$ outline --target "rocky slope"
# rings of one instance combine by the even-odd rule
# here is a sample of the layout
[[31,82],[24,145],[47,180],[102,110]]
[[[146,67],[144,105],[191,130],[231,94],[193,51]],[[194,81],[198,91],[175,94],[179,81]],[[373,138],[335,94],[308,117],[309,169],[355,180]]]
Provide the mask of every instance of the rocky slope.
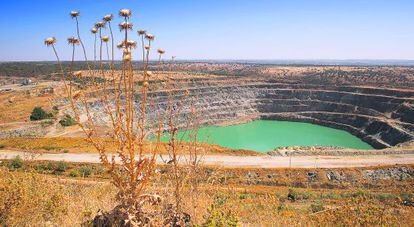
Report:
[[[303,76],[298,79],[290,79],[273,77],[267,78],[263,76],[247,77],[217,76],[213,78],[208,77],[192,81],[184,80],[180,83],[189,89],[192,95],[196,96],[198,101],[197,105],[203,116],[201,123],[221,125],[237,123],[260,118],[308,122],[345,130],[359,137],[376,148],[388,148],[409,142],[414,140],[414,89],[404,87],[400,88],[394,84],[388,87],[377,87],[366,82],[359,84],[352,84],[340,85],[337,81],[322,83],[304,83]],[[154,95],[159,103],[165,102],[165,94],[159,93]]]
[[[174,76],[178,88],[175,96],[177,101],[187,91],[197,100],[196,106],[202,118],[200,123],[208,125],[224,125],[238,123],[256,119],[272,119],[308,122],[345,130],[359,137],[376,148],[384,148],[407,145],[414,140],[414,109],[413,68],[406,68],[350,67],[339,69],[335,67],[292,67],[229,65],[227,73],[225,64],[214,67],[210,70],[210,65],[203,64],[201,69],[196,65],[189,65],[189,70],[202,71],[193,77],[179,72]],[[158,111],[152,111],[147,114],[152,115],[156,112],[162,112],[167,104],[168,94],[152,87],[151,98]],[[101,115],[100,106],[98,101],[90,103],[95,113],[95,118],[105,123],[105,117]],[[219,69],[220,75],[202,74],[203,69],[206,73]],[[181,64],[179,70],[186,65]],[[234,75],[234,71],[242,72]],[[185,117],[181,123],[185,125]]]

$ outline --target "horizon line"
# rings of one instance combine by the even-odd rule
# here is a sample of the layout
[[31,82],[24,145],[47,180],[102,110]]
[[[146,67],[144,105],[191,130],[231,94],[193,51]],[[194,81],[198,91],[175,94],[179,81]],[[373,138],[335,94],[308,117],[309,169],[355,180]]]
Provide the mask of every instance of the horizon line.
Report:
[[[252,64],[285,65],[298,65],[333,66],[343,65],[348,66],[414,66],[414,59],[175,59],[174,62],[179,63],[192,63],[229,63]],[[43,63],[41,62],[49,63],[58,62],[55,60],[14,60],[8,61],[0,61],[0,64],[11,63]],[[64,60],[63,63],[72,62],[69,60]],[[165,59],[164,62],[170,62],[170,59]],[[77,62],[86,62],[83,60],[78,60]],[[155,59],[149,61],[151,62],[158,61]],[[139,59],[132,62],[141,62]],[[116,62],[120,62],[120,60],[115,60]],[[106,62],[111,62],[109,61],[103,61]]]
[[[204,58],[196,59],[198,58],[190,59],[184,59],[177,58],[173,61],[413,61],[414,63],[414,59],[383,58],[377,58],[379,59],[373,58],[319,58],[295,58],[275,59],[249,59],[239,58],[241,59],[236,58],[232,59],[233,58]],[[0,60],[0,63],[11,62],[56,62],[56,60]],[[85,60],[76,60],[73,62],[85,62]],[[62,62],[69,62],[72,60],[62,60]],[[103,60],[103,62],[108,62],[112,60]],[[157,59],[153,59],[149,61],[158,61]],[[171,59],[164,59],[164,61],[168,61]],[[133,60],[138,62],[143,60]],[[113,61],[121,61],[120,59]]]

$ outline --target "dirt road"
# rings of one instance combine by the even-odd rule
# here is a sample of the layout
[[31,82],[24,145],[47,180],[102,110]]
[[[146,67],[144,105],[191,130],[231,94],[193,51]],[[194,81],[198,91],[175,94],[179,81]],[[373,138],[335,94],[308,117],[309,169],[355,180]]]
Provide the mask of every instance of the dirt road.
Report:
[[[352,156],[299,156],[290,158],[286,157],[256,156],[233,156],[207,155],[203,157],[203,165],[215,165],[225,167],[246,167],[269,168],[284,168],[288,167],[301,168],[333,168],[356,167],[402,164],[414,164],[414,154],[402,154],[400,155],[394,155]],[[60,161],[75,162],[98,163],[99,159],[97,154],[88,153],[74,154],[69,153],[57,154],[46,154],[31,156],[24,152],[12,151],[4,151],[0,151],[0,159],[11,159],[18,155],[24,158],[39,160]],[[184,156],[179,160],[184,163],[187,157]],[[157,158],[158,163],[162,162],[160,157]]]

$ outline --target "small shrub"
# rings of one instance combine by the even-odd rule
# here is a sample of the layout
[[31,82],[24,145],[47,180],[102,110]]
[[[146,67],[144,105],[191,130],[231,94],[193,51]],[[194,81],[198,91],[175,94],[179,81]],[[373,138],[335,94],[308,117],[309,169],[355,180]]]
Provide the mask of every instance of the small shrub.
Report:
[[400,195],[401,199],[404,200],[414,200],[414,193],[405,192],[401,192]]
[[293,202],[297,200],[298,198],[298,194],[295,190],[291,189],[289,189],[288,194],[288,200],[292,201]]
[[92,168],[89,166],[82,166],[79,168],[80,174],[83,177],[89,177],[92,173]]
[[35,166],[34,169],[39,173],[47,173],[48,167],[46,164],[42,163],[40,164]]
[[45,111],[40,107],[35,107],[32,112],[30,118],[31,121],[37,121],[39,120],[48,119],[52,117],[52,114]]
[[62,149],[61,147],[51,146],[43,146],[39,148],[47,151],[51,151],[54,150],[58,151]]
[[402,192],[400,195],[400,197],[402,201],[402,205],[406,206],[410,206],[414,207],[414,194],[412,193]]
[[277,212],[278,210],[279,212],[285,210],[286,210],[287,207],[285,203],[283,202],[279,204],[277,208]]
[[16,157],[12,159],[9,165],[9,168],[14,169],[19,169],[23,167],[23,162],[22,158],[18,155],[19,156],[14,156]]
[[208,209],[207,211],[208,211],[205,222],[201,225],[204,227],[226,226],[232,227],[236,227],[238,224],[238,217],[230,210],[225,211],[218,209],[215,205],[211,205]]
[[66,171],[69,167],[69,165],[67,163],[63,162],[57,162],[59,163],[53,162],[49,162],[47,166],[47,169],[51,171],[52,171],[53,174],[60,175]]
[[95,173],[101,175],[107,172],[106,171],[102,166],[95,166],[94,169]]
[[251,194],[246,193],[242,193],[240,194],[239,195],[239,199],[242,200],[249,198],[253,197],[252,196]]
[[322,203],[318,202],[314,202],[316,203],[312,203],[310,206],[310,209],[312,213],[320,212],[321,211],[325,210],[325,209]]
[[287,197],[290,201],[294,202],[298,200],[304,200],[312,198],[316,198],[318,196],[316,196],[310,192],[298,190],[293,189],[289,189],[289,191]]
[[0,144],[0,149],[2,149],[6,147],[6,145],[2,144]]
[[80,177],[81,175],[82,174],[78,171],[76,169],[75,171],[71,171],[69,174],[70,177]]
[[65,117],[61,120],[58,122],[64,127],[66,127],[71,126],[76,124],[76,121],[69,115],[65,115]]
[[228,197],[225,195],[220,193],[216,195],[215,194],[214,203],[215,204],[217,205],[220,206],[224,205],[227,201]]
[[59,113],[59,107],[57,106],[53,106],[52,109],[53,114],[55,115]]
[[68,164],[64,162],[60,162],[56,164],[58,165],[57,166],[56,170],[60,172],[63,172],[67,170],[68,168]]

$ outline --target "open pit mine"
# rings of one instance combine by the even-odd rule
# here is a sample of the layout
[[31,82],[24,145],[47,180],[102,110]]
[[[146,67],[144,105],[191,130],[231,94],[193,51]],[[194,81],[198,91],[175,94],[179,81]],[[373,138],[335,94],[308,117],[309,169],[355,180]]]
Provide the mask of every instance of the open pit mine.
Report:
[[[342,130],[349,132],[383,153],[411,153],[414,135],[414,68],[410,67],[314,66],[278,66],[254,64],[206,63],[166,63],[161,66],[151,66],[154,73],[158,75],[153,79],[155,84],[151,89],[150,96],[153,104],[158,111],[151,110],[148,114],[156,118],[155,113],[164,111],[168,98],[168,94],[156,85],[167,77],[174,80],[176,88],[175,96],[177,101],[187,92],[196,100],[195,105],[201,116],[200,124],[206,126],[223,126],[244,123],[259,119],[270,120],[277,120],[312,123]],[[0,136],[4,138],[28,135],[32,137],[53,136],[57,134],[69,137],[79,135],[79,131],[65,132],[65,128],[50,129],[57,126],[44,127],[27,123],[26,127],[10,128],[1,132]],[[96,121],[101,121],[103,125],[107,120],[102,113],[100,102],[89,102]],[[301,148],[294,153],[309,154],[315,153],[314,149]],[[366,152],[353,149],[353,153],[362,154]],[[180,126],[185,127],[185,117],[183,117]],[[327,154],[338,154],[338,148],[334,150]],[[41,96],[45,94],[38,93],[31,96]],[[273,155],[281,155],[276,150]],[[367,154],[374,152],[366,150]],[[138,107],[140,103],[134,103]]]

